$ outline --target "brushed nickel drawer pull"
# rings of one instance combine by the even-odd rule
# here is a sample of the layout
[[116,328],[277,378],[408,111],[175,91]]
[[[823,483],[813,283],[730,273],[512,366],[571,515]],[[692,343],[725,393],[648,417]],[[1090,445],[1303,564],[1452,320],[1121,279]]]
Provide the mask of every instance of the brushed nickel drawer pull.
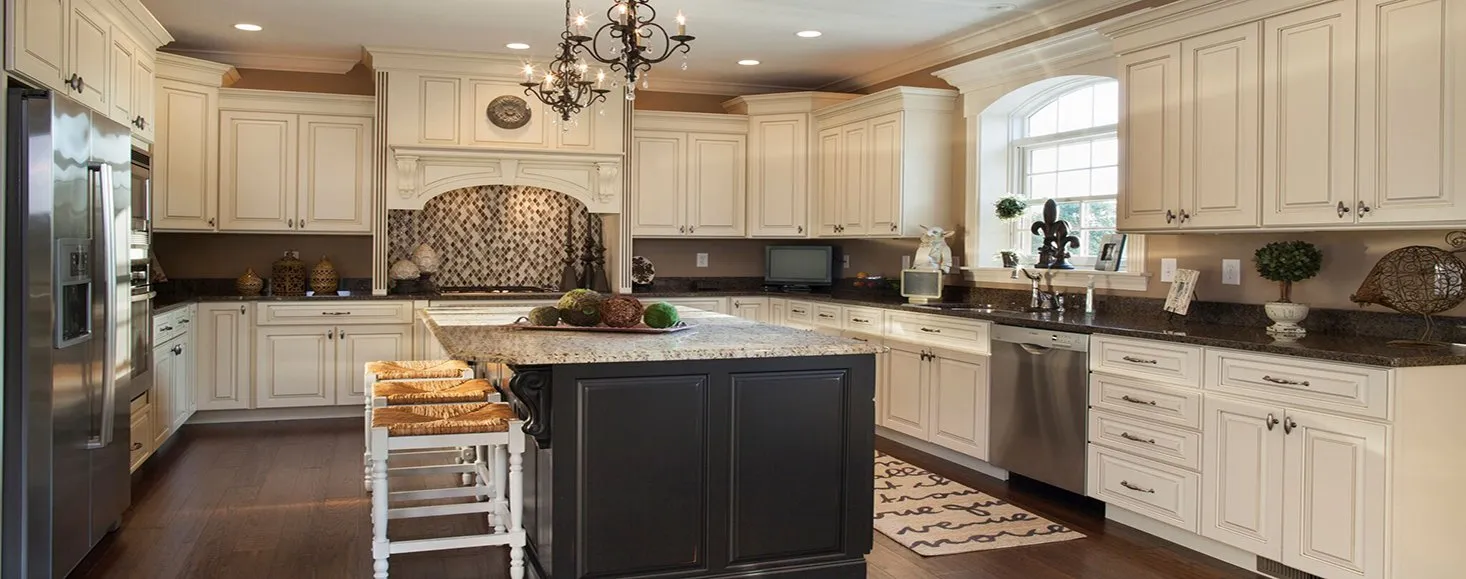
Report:
[[921,331],[929,333],[940,334],[942,330],[933,328],[921,327]]
[[862,323],[866,324],[871,323],[869,320],[861,318],[852,318],[851,321],[858,323]]
[[175,329],[171,326],[165,326],[158,328],[159,333],[160,332],[166,332],[174,330]]
[[1121,486],[1122,486],[1133,491],[1142,492],[1144,493],[1155,494],[1155,489],[1147,489],[1130,483],[1127,481],[1123,480],[1120,482]]
[[1265,424],[1268,430],[1271,431],[1280,423],[1273,414],[1269,413],[1265,420]]
[[1136,442],[1139,442],[1153,445],[1157,444],[1155,439],[1145,439],[1131,434],[1127,432],[1122,432],[1120,435],[1122,438]]
[[1122,360],[1133,363],[1141,364],[1156,365],[1158,364],[1158,360],[1152,359],[1146,359],[1129,356],[1123,356]]
[[322,315],[331,316],[337,316],[348,315],[351,313],[349,312],[332,311],[334,312],[322,312]]
[[833,315],[825,313],[818,314],[820,318],[829,319],[834,317]]
[[1152,401],[1147,401],[1132,397],[1128,395],[1124,395],[1120,398],[1124,401],[1135,404],[1143,405],[1156,406],[1158,402]]
[[139,442],[131,444],[130,451],[137,451],[143,449],[143,443]]
[[1310,381],[1296,381],[1279,378],[1275,378],[1269,375],[1263,375],[1262,380],[1276,384],[1294,386],[1310,387]]

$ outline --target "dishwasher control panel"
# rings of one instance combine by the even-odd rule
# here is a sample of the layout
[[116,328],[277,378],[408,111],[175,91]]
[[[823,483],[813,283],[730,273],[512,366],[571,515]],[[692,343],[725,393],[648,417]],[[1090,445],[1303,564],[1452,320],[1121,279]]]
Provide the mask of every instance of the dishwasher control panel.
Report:
[[1088,351],[1089,335],[1003,325],[996,325],[993,329],[992,337],[993,341],[1023,344],[1042,347],[1078,351]]

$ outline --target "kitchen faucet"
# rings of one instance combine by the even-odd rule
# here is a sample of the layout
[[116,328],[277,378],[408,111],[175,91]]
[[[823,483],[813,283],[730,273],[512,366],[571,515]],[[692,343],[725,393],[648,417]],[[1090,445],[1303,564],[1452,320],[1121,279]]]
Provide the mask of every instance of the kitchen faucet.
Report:
[[[1028,310],[1038,312],[1049,311],[1060,312],[1065,311],[1063,296],[1055,292],[1052,281],[1054,273],[1050,271],[1043,274],[1034,274],[1023,268],[1014,268],[1014,279],[1020,271],[1031,283],[1031,300]],[[1047,291],[1040,288],[1040,281],[1046,281]]]

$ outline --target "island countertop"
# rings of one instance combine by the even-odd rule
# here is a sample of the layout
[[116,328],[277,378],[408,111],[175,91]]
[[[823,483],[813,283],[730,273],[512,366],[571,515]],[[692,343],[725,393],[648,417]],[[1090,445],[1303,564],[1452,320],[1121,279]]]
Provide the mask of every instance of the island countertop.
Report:
[[433,334],[451,357],[465,361],[519,365],[539,365],[798,357],[874,354],[886,351],[885,347],[856,340],[750,321],[738,317],[679,307],[682,320],[695,327],[684,331],[664,334],[627,334],[525,330],[506,326],[525,314],[529,308],[515,307],[487,307],[483,308],[428,308],[420,314]]

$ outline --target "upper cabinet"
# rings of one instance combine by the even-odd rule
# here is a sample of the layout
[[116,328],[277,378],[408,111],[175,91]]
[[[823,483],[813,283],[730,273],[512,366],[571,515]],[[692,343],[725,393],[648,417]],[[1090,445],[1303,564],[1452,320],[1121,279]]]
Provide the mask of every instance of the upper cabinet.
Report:
[[1466,61],[1466,11],[1453,8],[1447,0],[1245,0],[1227,3],[1225,10],[1206,0],[1184,0],[1122,21],[1107,30],[1120,56],[1122,186],[1119,199],[1119,229],[1126,231],[1224,231],[1450,227],[1466,223],[1466,175],[1454,169],[1466,161],[1466,127],[1452,119],[1466,110],[1466,68],[1450,64]]
[[155,116],[152,83],[156,48],[174,40],[144,7],[131,0],[14,0],[14,17],[7,21],[6,68],[31,81],[64,94],[95,110],[131,127],[134,136],[150,143],[155,133],[150,124]]
[[813,198],[818,183],[815,150],[818,134],[813,113],[820,109],[854,99],[859,95],[839,93],[799,92],[738,97],[723,104],[728,113],[748,115],[747,236],[757,238],[806,238],[812,236],[812,212],[817,203]]
[[815,115],[817,128],[817,234],[822,237],[915,237],[924,232],[921,226],[947,223],[953,213],[952,152],[957,145],[956,91],[898,87],[819,110]]
[[743,237],[745,233],[745,207],[747,163],[747,118],[741,115],[645,112],[637,112],[632,141],[632,233],[638,237]]
[[156,124],[147,123],[157,131],[153,151],[152,216],[154,229],[158,231],[216,231],[218,226],[219,158],[219,89],[225,81],[238,73],[230,66],[169,54],[159,54],[156,84]]
[[373,98],[367,97],[226,89],[220,90],[219,135],[219,231],[245,232],[370,233],[372,201],[370,184]]

